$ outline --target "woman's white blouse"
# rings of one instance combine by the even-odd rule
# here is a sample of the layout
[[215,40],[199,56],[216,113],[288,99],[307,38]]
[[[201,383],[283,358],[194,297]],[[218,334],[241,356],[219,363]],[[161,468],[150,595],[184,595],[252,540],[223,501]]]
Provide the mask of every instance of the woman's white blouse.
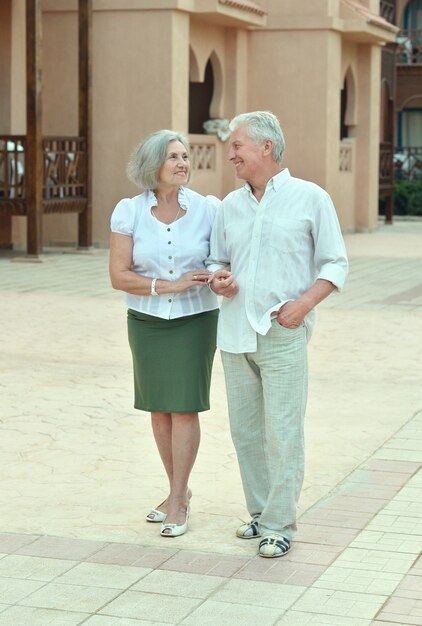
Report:
[[[221,201],[213,196],[205,197],[192,190],[182,187],[179,191],[179,204],[186,212],[184,216],[169,225],[161,222],[151,213],[151,208],[157,205],[157,200],[153,191],[147,191],[133,198],[122,199],[116,206],[111,217],[111,232],[133,237],[133,271],[143,276],[171,281],[175,280],[188,271],[206,269],[205,262],[208,258],[211,232],[216,210]],[[177,294],[170,293],[157,296],[141,296],[126,294],[126,303],[128,307],[137,311],[165,319],[173,319],[219,308],[216,297],[207,286],[195,286],[188,290]]]

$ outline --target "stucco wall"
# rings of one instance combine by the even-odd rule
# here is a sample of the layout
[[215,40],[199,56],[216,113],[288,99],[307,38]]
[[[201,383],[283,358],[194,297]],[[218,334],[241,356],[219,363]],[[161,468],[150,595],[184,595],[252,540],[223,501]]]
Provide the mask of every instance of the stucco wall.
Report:
[[[173,10],[139,10],[137,3],[94,2],[93,28],[93,243],[106,244],[109,236],[109,215],[119,198],[139,193],[126,179],[125,166],[132,148],[149,132],[166,127],[188,132],[188,79],[201,80],[208,57],[213,63],[215,87],[210,116],[230,118],[245,110],[270,109],[279,116],[286,136],[287,146],[285,162],[293,174],[320,184],[333,196],[343,230],[376,227],[377,208],[380,72],[380,50],[376,39],[359,39],[359,33],[342,33],[338,0],[268,0],[268,27],[255,30],[209,21],[194,12]],[[77,23],[76,2],[44,3],[44,55],[43,134],[77,134]],[[24,0],[13,0],[12,7],[10,71],[10,132],[25,133],[25,109]],[[215,169],[197,172],[191,186],[201,192],[223,196],[239,184],[227,159],[227,145],[214,138],[216,154]],[[356,93],[349,136],[353,139],[353,171],[340,172],[340,93],[347,69],[352,73]],[[44,216],[44,242],[75,243],[78,219],[72,215]],[[25,244],[26,219],[17,217],[14,221],[14,243]],[[374,0],[364,3],[373,8]],[[7,67],[1,72],[7,77]]]
[[[285,164],[293,175],[315,182],[328,190],[333,196],[337,196],[339,167],[340,91],[342,83],[341,70],[341,36],[331,31],[276,31],[256,32],[251,35],[248,60],[249,74],[248,109],[269,109],[279,117],[285,134],[286,142]],[[348,202],[345,207],[343,197],[338,193],[337,209],[342,228],[352,228],[348,214],[351,208]]]

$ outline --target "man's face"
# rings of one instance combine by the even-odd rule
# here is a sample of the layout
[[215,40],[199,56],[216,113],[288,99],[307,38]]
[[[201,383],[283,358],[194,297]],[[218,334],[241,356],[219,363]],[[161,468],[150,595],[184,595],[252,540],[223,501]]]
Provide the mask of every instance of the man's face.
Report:
[[256,175],[262,167],[264,162],[263,158],[264,144],[258,144],[247,135],[246,126],[239,126],[231,133],[228,157],[233,164],[238,178],[248,181],[253,181]]

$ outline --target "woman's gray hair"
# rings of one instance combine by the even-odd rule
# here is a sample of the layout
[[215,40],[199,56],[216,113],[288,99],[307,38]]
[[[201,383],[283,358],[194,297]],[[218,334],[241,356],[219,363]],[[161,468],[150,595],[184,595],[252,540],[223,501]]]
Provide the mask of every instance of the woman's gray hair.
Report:
[[252,140],[258,144],[264,143],[268,139],[272,141],[273,145],[273,150],[272,152],[274,160],[278,163],[282,162],[285,146],[284,136],[278,118],[272,113],[268,111],[256,111],[238,115],[232,119],[229,125],[231,132],[240,126],[245,126],[247,134]]
[[178,141],[182,143],[189,157],[190,155],[189,143],[186,136],[181,133],[164,129],[153,133],[146,138],[136,147],[129,160],[126,171],[129,179],[138,186],[145,189],[153,190],[157,188],[159,172],[165,161],[169,142]]

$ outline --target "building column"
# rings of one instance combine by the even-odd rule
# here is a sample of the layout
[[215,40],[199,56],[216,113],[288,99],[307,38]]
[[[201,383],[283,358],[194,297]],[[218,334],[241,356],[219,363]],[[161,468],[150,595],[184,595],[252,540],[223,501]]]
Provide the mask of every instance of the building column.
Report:
[[358,48],[358,83],[357,90],[358,122],[352,134],[356,139],[356,195],[355,224],[358,231],[374,230],[377,226],[378,220],[378,197],[379,163],[380,117],[380,94],[381,48],[377,45],[361,44]]

